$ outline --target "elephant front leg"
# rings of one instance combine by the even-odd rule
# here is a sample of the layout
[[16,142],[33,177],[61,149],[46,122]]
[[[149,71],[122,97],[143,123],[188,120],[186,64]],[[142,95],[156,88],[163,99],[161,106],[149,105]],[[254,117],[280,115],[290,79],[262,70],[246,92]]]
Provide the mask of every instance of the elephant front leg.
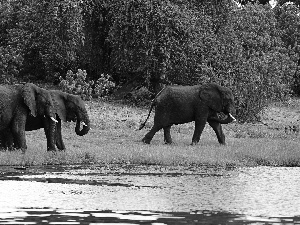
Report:
[[220,123],[215,121],[208,121],[209,125],[212,127],[215,132],[216,136],[217,136],[218,140],[219,143],[225,145],[225,136],[223,132],[222,127]]
[[192,145],[196,145],[200,140],[200,137],[202,133],[206,123],[206,118],[204,119],[205,118],[202,118],[195,120],[195,128],[194,133],[192,139]]
[[61,121],[62,120],[58,119],[58,122],[56,126],[55,138],[56,140],[56,145],[59,150],[65,150],[65,146],[62,138],[61,127]]
[[49,118],[44,118],[44,129],[47,141],[47,151],[56,151],[55,143],[56,143],[55,137],[56,127],[56,123]]
[[172,140],[170,132],[171,126],[168,126],[163,128],[164,130],[164,140],[166,144],[171,144],[172,142]]

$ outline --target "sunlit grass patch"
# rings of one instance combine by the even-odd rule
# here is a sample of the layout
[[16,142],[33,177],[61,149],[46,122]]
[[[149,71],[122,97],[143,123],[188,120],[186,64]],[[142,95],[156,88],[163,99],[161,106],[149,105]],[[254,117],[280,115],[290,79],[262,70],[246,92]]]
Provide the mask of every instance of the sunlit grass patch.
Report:
[[[190,146],[194,128],[194,123],[185,124],[172,127],[171,132],[174,143],[170,145],[164,144],[162,131],[156,133],[150,145],[144,144],[141,140],[153,124],[153,113],[145,129],[138,131],[139,122],[144,121],[148,110],[119,104],[100,102],[88,103],[88,108],[92,124],[92,128],[88,134],[82,137],[75,135],[75,123],[63,123],[63,135],[67,151],[46,152],[46,140],[43,129],[36,131],[26,132],[28,149],[24,155],[21,151],[0,151],[0,165],[48,165],[93,164],[97,165],[120,164],[128,164],[174,166],[198,166],[207,165],[228,167],[241,166],[256,166],[260,165],[273,166],[300,166],[300,142],[298,137],[286,135],[283,130],[276,130],[263,126],[232,124],[223,126],[227,145],[223,146],[219,145],[215,134],[209,126],[205,127],[199,144],[195,146]],[[243,132],[246,135],[238,135]]]
[[166,145],[157,139],[153,144],[147,145],[137,141],[124,140],[120,142],[104,142],[100,145],[95,145],[92,141],[81,144],[70,144],[66,151],[48,152],[45,149],[30,147],[24,155],[21,151],[12,151],[0,152],[0,165],[31,165],[54,164],[60,165],[71,164],[129,164],[152,165],[180,165],[185,166],[194,165],[211,165],[228,167],[229,166],[256,166],[260,165],[277,166],[300,166],[300,153],[298,150],[300,147],[300,143],[294,141],[286,140],[254,139],[237,139],[231,138],[226,146],[222,146],[215,142],[205,139],[196,146],[191,146],[185,142],[180,142],[176,144]]
[[267,166],[300,166],[300,142],[292,140],[275,139],[261,138],[256,139],[250,138],[246,138],[244,139],[236,139],[232,141],[229,145],[230,150],[235,156],[243,165],[254,166],[262,165]]

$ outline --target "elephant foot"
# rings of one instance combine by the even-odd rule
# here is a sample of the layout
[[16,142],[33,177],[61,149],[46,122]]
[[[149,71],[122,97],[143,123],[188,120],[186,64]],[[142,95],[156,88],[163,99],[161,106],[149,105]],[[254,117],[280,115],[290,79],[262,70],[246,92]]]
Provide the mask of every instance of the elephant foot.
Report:
[[170,142],[170,140],[166,141],[165,139],[165,144],[171,145],[173,143],[172,139]]
[[56,152],[57,151],[56,148],[49,148],[48,147],[47,152]]
[[[18,150],[17,148],[13,147],[6,147],[3,149],[5,149],[9,151],[13,151]],[[22,149],[21,148],[21,150],[22,150]]]
[[146,144],[150,144],[151,140],[152,139],[147,139],[145,136],[142,140],[142,142],[144,142]]
[[198,142],[193,141],[191,144],[191,146],[194,146],[198,144]]

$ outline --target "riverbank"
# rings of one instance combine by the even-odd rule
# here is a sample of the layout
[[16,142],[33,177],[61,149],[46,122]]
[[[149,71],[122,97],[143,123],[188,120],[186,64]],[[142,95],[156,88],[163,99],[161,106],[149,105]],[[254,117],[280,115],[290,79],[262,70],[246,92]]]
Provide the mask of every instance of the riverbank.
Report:
[[298,126],[300,103],[299,99],[293,99],[289,103],[281,104],[274,104],[268,108],[262,116],[262,122],[257,124],[242,124],[234,123],[223,126],[227,145],[220,146],[212,129],[207,125],[201,137],[200,143],[196,146],[190,146],[194,128],[194,123],[173,126],[171,130],[174,144],[170,145],[164,144],[162,131],[158,132],[154,137],[150,145],[145,144],[140,141],[153,124],[153,112],[144,130],[137,130],[140,124],[147,117],[148,109],[133,107],[116,102],[91,101],[86,103],[92,124],[90,133],[82,137],[75,135],[75,123],[63,123],[63,136],[67,149],[63,152],[46,152],[46,140],[43,129],[35,131],[26,132],[28,149],[24,155],[19,151],[0,151],[0,165],[20,165],[69,164],[126,164],[191,166],[208,165],[227,167],[264,165],[271,166],[300,166],[300,141]]

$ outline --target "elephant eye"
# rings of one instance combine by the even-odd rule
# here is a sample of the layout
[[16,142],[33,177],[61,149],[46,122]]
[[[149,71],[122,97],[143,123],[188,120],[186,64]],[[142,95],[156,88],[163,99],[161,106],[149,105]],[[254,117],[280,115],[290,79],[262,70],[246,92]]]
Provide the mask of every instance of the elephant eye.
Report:
[[47,98],[43,97],[42,96],[42,101],[47,105],[51,105],[51,103]]

